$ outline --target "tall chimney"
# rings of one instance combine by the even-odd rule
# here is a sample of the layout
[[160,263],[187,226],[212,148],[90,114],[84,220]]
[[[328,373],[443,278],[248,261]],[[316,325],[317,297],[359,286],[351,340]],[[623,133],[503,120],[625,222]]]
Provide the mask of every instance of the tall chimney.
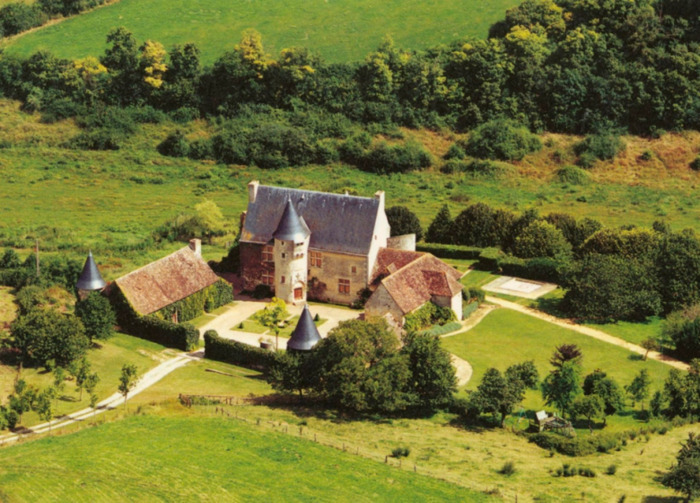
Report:
[[256,199],[257,193],[259,186],[259,181],[251,181],[248,185],[249,203],[254,203]]
[[375,200],[376,198],[379,202],[379,207],[380,211],[384,211],[385,207],[385,192],[381,190],[379,190],[374,194]]
[[197,256],[201,258],[201,241],[202,240],[194,238],[196,239],[191,239],[189,242],[189,247],[195,254]]

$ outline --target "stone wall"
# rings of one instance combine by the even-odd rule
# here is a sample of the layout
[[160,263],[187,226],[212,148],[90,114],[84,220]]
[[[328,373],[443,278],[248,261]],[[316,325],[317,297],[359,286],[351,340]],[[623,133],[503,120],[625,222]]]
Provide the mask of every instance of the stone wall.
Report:
[[[321,252],[322,266],[318,267],[309,265],[308,277],[309,281],[309,297],[315,300],[350,305],[358,298],[357,292],[367,286],[367,258],[363,256],[350,255],[335,253]],[[340,278],[350,280],[349,293],[339,293],[339,282]]]
[[[248,243],[241,242],[240,245],[240,264],[241,276],[243,280],[243,289],[251,291],[258,285],[262,283],[262,274],[266,271],[274,275],[274,262],[262,262],[262,252],[264,245],[260,244]],[[270,287],[274,290],[274,284]]]
[[388,313],[394,321],[394,324],[398,326],[403,326],[404,317],[402,311],[388,292],[384,285],[380,285],[371,296],[365,305],[365,314],[366,318],[373,317],[383,317]]

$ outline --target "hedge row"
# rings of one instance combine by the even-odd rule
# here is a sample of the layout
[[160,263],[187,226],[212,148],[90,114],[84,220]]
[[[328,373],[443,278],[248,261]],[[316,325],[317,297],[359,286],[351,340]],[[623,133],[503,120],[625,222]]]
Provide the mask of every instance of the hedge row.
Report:
[[469,318],[478,308],[480,303],[478,301],[474,301],[465,305],[463,309],[463,320],[465,320]]
[[180,349],[184,351],[190,351],[197,347],[199,339],[199,331],[192,325],[188,323],[176,324],[169,321],[162,320],[149,316],[138,316],[133,319],[126,328],[131,335],[152,341],[163,345],[169,347]]
[[223,339],[218,336],[217,332],[213,330],[209,330],[204,334],[205,350],[205,357],[209,359],[216,360],[236,365],[263,370],[269,369],[276,361],[278,357],[276,353],[228,339]]
[[416,250],[422,252],[428,252],[437,257],[443,258],[469,260],[478,260],[482,252],[481,248],[456,245],[429,243],[420,243],[416,245]]
[[177,313],[177,319],[181,322],[189,321],[200,316],[206,312],[210,312],[224,305],[233,301],[233,290],[231,285],[223,279],[221,279],[211,285],[154,313],[155,317],[165,320],[172,319],[173,313]]

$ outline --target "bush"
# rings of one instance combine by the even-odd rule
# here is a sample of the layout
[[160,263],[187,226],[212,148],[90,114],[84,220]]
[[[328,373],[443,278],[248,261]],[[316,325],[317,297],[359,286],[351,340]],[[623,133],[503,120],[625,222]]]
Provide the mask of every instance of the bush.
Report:
[[608,466],[606,470],[606,474],[611,475],[615,475],[617,471],[617,465],[613,464],[612,464]]
[[404,329],[409,333],[421,330],[435,324],[442,325],[454,320],[454,313],[450,308],[438,306],[432,302],[428,302],[405,317]]
[[279,356],[276,353],[228,339],[221,339],[215,331],[211,330],[204,333],[205,351],[206,358],[236,365],[268,371],[276,362]]
[[392,450],[391,457],[398,458],[404,457],[408,457],[410,453],[410,449],[406,447],[397,447]]
[[460,169],[463,172],[469,173],[476,177],[495,179],[503,177],[512,172],[512,167],[506,164],[485,160],[473,160]]
[[99,151],[114,150],[119,150],[120,146],[119,144],[120,136],[112,131],[105,129],[100,129],[81,133],[73,138],[67,143],[67,147],[85,150],[95,150]]
[[[402,145],[396,145],[390,146],[385,142],[381,142],[367,152],[361,154],[354,162],[344,159],[362,170],[378,174],[403,173],[417,169],[426,168],[432,165],[432,158],[428,151],[421,145],[417,143],[409,142]],[[358,155],[355,151],[353,155]]]
[[486,294],[485,291],[480,288],[476,287],[465,288],[462,292],[462,297],[464,301],[471,302],[476,302],[477,306],[483,302]]
[[174,157],[186,157],[189,153],[189,145],[182,130],[178,129],[171,133],[157,146],[157,151],[163,155]]
[[133,319],[128,327],[121,326],[129,333],[134,336],[156,342],[165,346],[179,349],[185,351],[191,351],[197,347],[199,340],[199,331],[192,325],[188,323],[176,324],[169,321],[159,319],[149,316],[144,316]]
[[2,34],[6,37],[20,33],[41,25],[46,22],[47,16],[42,12],[38,6],[30,5],[23,2],[17,2],[15,3],[9,3],[0,9],[0,26],[2,30]]
[[456,159],[460,160],[465,158],[466,154],[463,148],[459,144],[453,143],[449,148],[445,155],[442,157],[446,160]]
[[514,462],[510,461],[508,461],[504,463],[504,464],[498,472],[500,474],[504,475],[509,476],[513,475],[516,471]]
[[557,178],[560,182],[575,185],[583,185],[588,183],[590,179],[589,173],[575,166],[564,166],[556,171]]
[[697,158],[690,163],[690,168],[695,171],[700,171],[700,156],[698,156]]
[[618,155],[626,146],[620,137],[610,132],[588,135],[583,141],[577,144],[574,148],[576,154],[579,155],[579,164],[586,168],[591,167],[596,160],[607,160],[612,159]]
[[464,147],[465,152],[470,155],[482,159],[513,160],[521,160],[526,154],[540,150],[542,145],[538,137],[530,132],[527,128],[507,119],[495,119],[480,126],[472,132]]
[[273,296],[273,292],[269,285],[258,284],[254,289],[251,296],[256,299],[261,299],[270,298]]

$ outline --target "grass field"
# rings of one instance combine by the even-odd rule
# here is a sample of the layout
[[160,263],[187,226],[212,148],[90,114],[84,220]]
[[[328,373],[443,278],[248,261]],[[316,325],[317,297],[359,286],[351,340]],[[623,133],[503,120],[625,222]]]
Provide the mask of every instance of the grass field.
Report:
[[366,459],[286,435],[262,432],[254,426],[237,421],[213,418],[145,416],[131,418],[62,437],[46,439],[0,451],[0,499],[11,501],[93,501],[190,501],[204,499],[210,501],[464,501],[488,501],[488,497],[436,479],[395,469]]
[[124,26],[133,32],[139,43],[147,39],[159,41],[168,47],[193,41],[200,49],[203,63],[211,63],[225,51],[233,49],[245,29],[254,28],[262,33],[266,50],[276,57],[282,48],[300,46],[316,50],[327,60],[332,62],[361,60],[379,45],[385,35],[391,35],[399,46],[411,49],[421,49],[452,41],[465,36],[485,37],[491,24],[503,18],[507,9],[521,3],[517,0],[495,0],[488,2],[473,0],[339,0],[333,2],[318,0],[292,0],[285,2],[278,0],[122,0],[117,3],[64,21],[17,38],[10,43],[8,52],[26,56],[42,48],[62,57],[81,58],[89,55],[98,56],[104,51],[106,34],[115,27]]
[[[517,494],[519,501],[617,501],[624,493],[628,501],[641,501],[643,497],[668,497],[672,494],[655,481],[656,474],[669,466],[678,448],[678,442],[698,427],[675,428],[664,436],[654,435],[647,439],[641,436],[621,450],[574,459],[548,453],[512,433],[498,429],[469,431],[459,428],[451,414],[440,414],[428,419],[350,420],[330,414],[325,415],[302,407],[239,406],[227,408],[230,414],[243,418],[269,432],[288,432],[290,436],[298,436],[298,426],[303,426],[304,437],[353,452],[380,462],[396,447],[408,447],[411,453],[403,462],[403,468],[410,470],[416,465],[418,473],[429,474],[480,491],[489,491],[512,502]],[[267,394],[271,390],[256,372],[206,360],[188,364],[133,399],[148,413],[164,415],[185,414],[175,400],[179,393],[201,393],[246,396],[250,393]],[[556,478],[550,473],[564,463],[593,468],[599,475],[593,479],[577,477],[569,479]],[[516,473],[508,478],[497,472],[507,460],[515,463]],[[187,414],[213,415],[215,406],[188,409]],[[617,475],[609,476],[602,473],[613,463],[618,467]],[[207,367],[228,373],[232,376],[206,372]]]

